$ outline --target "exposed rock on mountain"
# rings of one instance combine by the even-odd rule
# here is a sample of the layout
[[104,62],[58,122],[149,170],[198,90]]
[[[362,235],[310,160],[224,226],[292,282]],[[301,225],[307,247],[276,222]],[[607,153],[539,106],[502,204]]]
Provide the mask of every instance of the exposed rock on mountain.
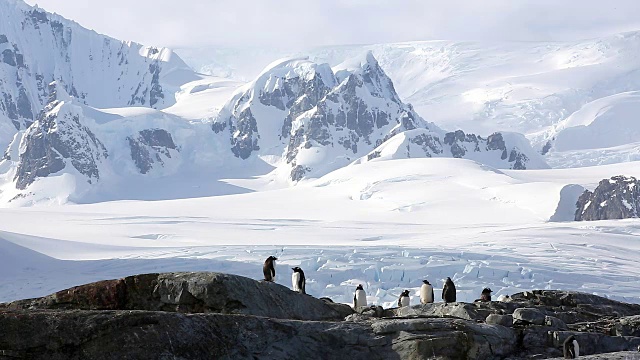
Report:
[[392,159],[427,157],[449,157],[470,159],[497,168],[503,168],[519,170],[530,169],[549,168],[543,158],[533,150],[528,142],[522,135],[513,133],[494,133],[486,138],[473,134],[465,134],[461,129],[454,132],[432,131],[421,129],[416,129],[401,133],[381,145],[361,159],[359,163],[370,161],[377,159],[383,160]]
[[[582,355],[636,350],[640,340],[634,328],[640,315],[640,305],[627,304],[583,293],[556,291],[537,291],[514,294],[510,302],[455,303],[449,304],[438,303],[419,305],[408,308],[381,310],[383,314],[367,311],[341,319],[352,312],[349,306],[331,303],[298,293],[276,284],[256,281],[237,276],[212,273],[173,273],[140,275],[75,287],[43,298],[0,304],[0,355],[14,358],[55,359],[88,357],[107,359],[124,357],[201,359],[205,358],[238,359],[297,358],[410,359],[436,358],[443,359],[523,359],[561,356],[562,341],[573,334],[580,344]],[[497,316],[512,320],[501,325],[488,320]],[[338,321],[307,321],[333,318]]]
[[[176,77],[169,79],[168,75],[179,73],[191,73],[187,65],[168,49],[149,47],[113,39],[83,28],[76,23],[34,7],[29,6],[22,1],[0,1],[0,146],[5,147],[15,131],[28,127],[47,103],[49,92],[47,85],[54,80],[71,95],[86,104],[99,107],[112,107],[137,105],[159,108],[175,103],[174,93],[180,84]],[[2,123],[11,124],[12,130]]]
[[138,132],[138,136],[134,138],[132,137],[126,137],[131,151],[131,156],[141,174],[146,174],[153,168],[153,164],[157,163],[162,166],[164,165],[164,159],[172,157],[172,151],[179,151],[173,141],[171,134],[162,129],[147,129]]
[[100,178],[99,165],[101,161],[107,158],[108,154],[105,147],[89,128],[83,123],[82,109],[72,103],[70,96],[53,82],[50,86],[50,101],[39,116],[38,120],[31,125],[24,134],[20,143],[19,162],[15,176],[16,188],[24,189],[39,177],[44,177],[62,170],[70,163],[78,172],[88,178],[89,183]]
[[575,221],[587,221],[613,219],[637,218],[640,211],[640,187],[637,179],[633,177],[626,177],[621,175],[606,179],[601,181],[593,192],[586,190],[579,198],[576,204],[577,208],[575,215]]

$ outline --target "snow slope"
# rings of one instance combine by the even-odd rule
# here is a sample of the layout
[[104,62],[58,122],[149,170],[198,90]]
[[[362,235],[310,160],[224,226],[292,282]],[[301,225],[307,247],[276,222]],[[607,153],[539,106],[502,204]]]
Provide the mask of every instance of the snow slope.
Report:
[[[349,302],[356,284],[363,283],[371,302],[391,306],[404,288],[412,289],[413,303],[418,303],[417,292],[424,276],[441,287],[443,279],[450,275],[458,286],[460,300],[473,301],[484,286],[490,286],[498,295],[536,288],[579,290],[633,302],[640,302],[637,259],[640,254],[640,223],[636,220],[589,222],[547,222],[557,213],[563,190],[570,184],[590,187],[607,174],[640,175],[640,163],[567,170],[496,170],[465,159],[423,158],[372,162],[353,165],[292,188],[222,196],[164,201],[131,201],[0,210],[3,223],[0,235],[0,301],[43,294],[79,283],[150,271],[199,270],[226,271],[260,279],[260,265],[269,254],[278,256],[278,282],[289,286],[289,267],[301,265],[309,281],[307,288],[313,296],[330,296],[339,301]],[[248,180],[226,180],[238,186]],[[32,218],[38,217],[38,226],[32,226]]]

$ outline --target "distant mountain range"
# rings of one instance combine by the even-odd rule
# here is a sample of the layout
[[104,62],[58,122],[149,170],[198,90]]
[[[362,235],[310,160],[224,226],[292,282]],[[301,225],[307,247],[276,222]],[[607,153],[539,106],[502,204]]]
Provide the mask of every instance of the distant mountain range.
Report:
[[[133,189],[158,187],[157,193],[151,191],[144,199],[171,198],[159,188],[170,183],[176,197],[184,196],[184,188],[200,186],[241,173],[241,178],[268,175],[282,187],[320,176],[351,164],[415,157],[450,157],[471,159],[497,169],[534,169],[572,166],[574,161],[604,147],[633,145],[640,137],[632,125],[636,96],[634,91],[640,84],[631,56],[640,43],[640,34],[629,34],[577,44],[492,44],[431,42],[311,49],[308,56],[277,60],[255,75],[255,63],[243,69],[242,57],[252,52],[225,53],[213,51],[210,55],[219,65],[200,67],[212,76],[193,71],[173,51],[115,40],[85,29],[73,22],[15,0],[0,0],[0,144],[7,149],[0,164],[0,201],[20,205],[48,202],[89,202],[130,197]],[[618,123],[610,135],[600,136],[612,114]],[[212,195],[203,190],[189,196]],[[193,65],[195,55],[184,50]],[[241,85],[245,75],[254,77]]]

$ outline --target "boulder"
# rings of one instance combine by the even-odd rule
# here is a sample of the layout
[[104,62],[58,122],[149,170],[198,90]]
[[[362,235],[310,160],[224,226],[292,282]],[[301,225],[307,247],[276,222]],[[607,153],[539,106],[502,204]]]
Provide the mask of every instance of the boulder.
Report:
[[495,325],[500,325],[508,327],[512,327],[513,325],[513,316],[511,315],[507,315],[491,314],[486,318],[485,322],[488,324]]
[[455,303],[436,303],[424,304],[401,308],[395,308],[385,311],[385,316],[421,316],[452,317],[470,320],[484,321],[486,317],[493,313],[497,313],[501,312],[503,307],[498,303],[493,304],[487,303],[466,303],[459,302]]
[[513,318],[514,324],[522,324],[526,325],[530,324],[537,325],[545,325],[545,314],[534,308],[517,308],[513,313]]
[[402,359],[430,359],[436,357],[443,359],[486,359],[503,357],[513,352],[516,346],[516,334],[513,330],[503,326],[482,324],[459,319],[445,318],[419,318],[415,319],[397,319],[376,321],[371,324],[374,334],[391,337],[393,345],[392,349]]
[[12,309],[70,309],[93,310],[128,310],[170,311],[188,313],[206,313],[245,314],[275,318],[305,320],[341,320],[354,312],[348,305],[325,302],[308,295],[295,292],[279,284],[255,280],[235,275],[207,272],[185,272],[181,273],[149,274],[132,276],[121,279],[102,281],[72,288],[41,298],[17,301],[3,306]]

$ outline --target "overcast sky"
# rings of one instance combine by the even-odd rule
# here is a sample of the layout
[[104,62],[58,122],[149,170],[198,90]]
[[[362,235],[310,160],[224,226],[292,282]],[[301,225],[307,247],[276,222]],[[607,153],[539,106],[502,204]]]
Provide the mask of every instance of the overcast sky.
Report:
[[37,4],[48,11],[58,13],[98,32],[123,40],[132,40],[150,45],[180,47],[219,45],[301,47],[328,45],[375,43],[439,39],[462,40],[569,40],[601,36],[623,31],[640,30],[640,0],[348,0],[111,0],[107,1],[85,0],[26,0],[30,4]]

